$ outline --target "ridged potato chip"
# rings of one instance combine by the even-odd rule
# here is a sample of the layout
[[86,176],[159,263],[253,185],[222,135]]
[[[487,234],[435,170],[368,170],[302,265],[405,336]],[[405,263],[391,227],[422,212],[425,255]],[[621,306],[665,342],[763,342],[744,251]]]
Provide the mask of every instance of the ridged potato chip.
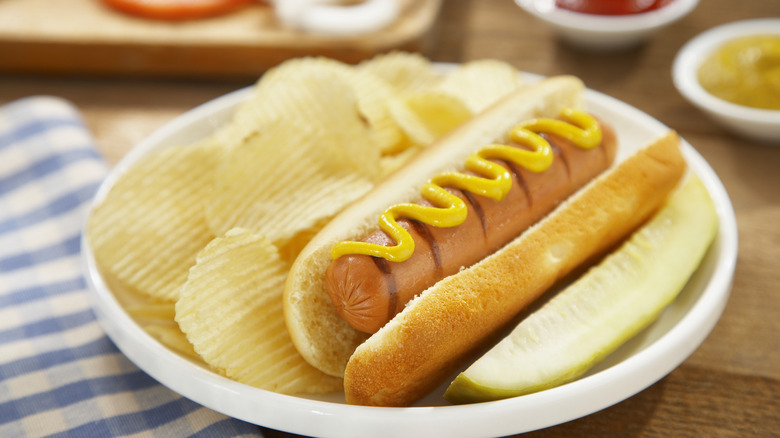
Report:
[[329,222],[330,218],[326,218],[307,229],[299,231],[298,233],[279,247],[280,258],[290,267],[301,251],[316,234]]
[[359,110],[358,101],[353,72],[347,65],[320,58],[308,58],[298,63],[295,70],[286,69],[278,72],[267,81],[261,82],[257,92],[258,129],[261,134],[264,129],[281,121],[289,123],[292,130],[302,130],[309,126],[318,131],[312,135],[319,135],[322,142],[330,142],[338,146],[338,150],[331,151],[335,156],[356,173],[375,178],[378,167],[379,152],[370,135],[370,131]]
[[418,153],[424,149],[424,145],[411,145],[411,146],[395,154],[382,157],[381,163],[381,171],[383,175],[387,175],[397,170],[410,160]]
[[190,343],[175,321],[175,302],[167,302],[161,303],[147,302],[147,303],[131,305],[125,307],[128,313],[145,331],[164,345],[192,359],[200,359]]
[[[216,236],[236,226],[262,232],[279,244],[333,214],[368,190],[380,174],[380,152],[375,138],[366,122],[367,117],[360,112],[359,95],[370,113],[380,114],[374,102],[382,98],[381,92],[374,97],[373,90],[381,89],[383,83],[366,75],[358,78],[352,67],[339,62],[322,58],[305,58],[287,62],[270,71],[255,86],[252,98],[238,110],[230,125],[217,136],[228,142],[241,142],[232,148],[216,173],[214,189],[206,210],[209,226]],[[377,123],[381,114],[369,119]]]
[[395,96],[396,92],[393,87],[381,78],[370,72],[362,70],[354,69],[352,83],[356,93],[357,103],[359,112],[367,121],[373,142],[383,155],[393,154],[404,149],[409,145],[409,141],[390,113],[386,103]]
[[[387,105],[388,100],[401,94],[425,89],[439,83],[442,79],[435,72],[430,62],[418,55],[398,52],[387,55],[381,55],[357,68],[331,59],[311,57],[289,60],[268,71],[254,86],[250,98],[239,107],[230,124],[218,130],[216,136],[219,142],[232,147],[240,144],[249,137],[260,131],[269,123],[280,119],[299,120],[303,123],[344,130],[343,123],[358,122],[368,131],[369,141],[360,140],[360,144],[377,148],[384,155],[397,153],[412,144],[390,114]],[[356,110],[358,118],[337,120],[342,115],[351,113],[340,109],[351,106]],[[351,136],[342,136],[348,139],[363,137],[353,135],[360,129],[354,128]],[[365,168],[369,171],[377,171],[370,162]]]
[[175,302],[164,302],[160,303],[150,302],[142,303],[125,306],[125,310],[135,319],[142,320],[165,321],[174,321],[175,313]]
[[438,89],[433,89],[393,99],[389,103],[390,112],[400,127],[413,142],[418,145],[428,145],[470,118],[473,114],[460,98]]
[[279,258],[278,249],[260,235],[239,229],[235,229],[208,244],[198,256],[196,265],[192,268],[176,305],[176,320],[198,354],[213,368],[236,381],[260,388],[288,394],[303,393],[322,393],[340,389],[342,385],[341,379],[327,376],[307,363],[293,346],[285,325],[282,307],[282,295],[288,266]]
[[154,151],[129,168],[117,181],[101,204],[97,206],[90,218],[87,233],[100,266],[118,278],[121,282],[142,293],[159,300],[175,301],[199,250],[214,237],[205,221],[205,201],[211,192],[213,170],[223,150],[213,142],[205,141],[195,145],[177,146]]
[[322,220],[331,217],[347,204],[367,192],[373,185],[372,179],[355,169],[356,164],[348,156],[351,152],[336,139],[312,127],[295,127],[284,121],[278,121],[237,148],[221,163],[215,174],[215,182],[207,207],[208,222],[215,234],[219,236],[234,226],[261,232],[275,243],[281,245],[302,230],[309,229]]
[[[343,89],[312,88],[311,100],[321,100],[325,106],[335,102],[329,97],[336,97],[331,93],[338,92],[345,93],[343,87],[351,87],[351,93],[343,94],[341,99],[347,102],[354,100],[358,114],[368,125],[373,144],[382,152],[395,148],[403,139],[403,134],[389,115],[386,106],[387,100],[397,93],[396,89],[382,78],[370,72],[354,68],[353,66],[327,58],[302,58],[289,61],[270,71],[257,83],[255,96],[251,101],[256,114],[262,111],[262,107],[269,104],[267,94],[278,95],[280,87],[287,87],[292,82],[307,76],[315,76],[320,79],[325,75],[331,75],[330,81]],[[341,127],[342,122],[336,125],[329,124],[320,114],[315,114],[311,117],[305,116],[308,122],[331,128]],[[293,115],[300,115],[300,111],[289,111]],[[308,98],[302,98],[303,103],[308,103]],[[338,112],[327,116],[340,116]]]
[[269,71],[254,85],[251,97],[237,110],[229,124],[217,132],[216,137],[221,143],[233,146],[240,145],[247,139],[279,121],[286,121],[297,127],[313,126],[326,132],[335,140],[362,159],[370,154],[376,155],[372,163],[370,159],[356,171],[372,174],[376,171],[379,153],[370,136],[368,127],[359,111],[354,83],[354,69],[346,64],[326,58],[302,58],[288,61]]
[[434,87],[441,82],[442,78],[430,61],[420,54],[396,51],[385,54],[381,54],[361,63],[357,66],[358,70],[371,73],[386,81],[392,87],[397,95],[410,94],[426,90]]
[[179,353],[189,358],[203,362],[201,358],[195,351],[192,345],[174,321],[169,324],[157,323],[150,323],[142,324],[141,327],[150,335],[161,343],[174,351]]
[[482,111],[500,99],[524,86],[524,82],[518,70],[509,64],[498,60],[478,60],[459,65],[447,74],[438,88],[443,91],[456,97],[466,104],[470,111],[476,114]]
[[124,285],[115,278],[109,275],[103,276],[119,303],[140,327],[163,345],[189,358],[205,364],[181,331],[175,321],[175,301],[158,301],[153,298],[135,291]]

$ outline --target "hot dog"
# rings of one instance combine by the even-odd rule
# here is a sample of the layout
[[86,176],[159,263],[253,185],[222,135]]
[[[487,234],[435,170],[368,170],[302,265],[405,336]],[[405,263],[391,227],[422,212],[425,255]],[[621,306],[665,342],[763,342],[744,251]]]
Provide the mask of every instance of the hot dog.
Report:
[[[464,223],[454,227],[439,227],[408,219],[400,219],[399,224],[412,236],[415,250],[408,260],[397,262],[389,261],[381,257],[359,254],[351,254],[336,258],[326,272],[326,288],[342,318],[358,330],[373,334],[401,310],[408,301],[443,278],[456,273],[463,267],[471,265],[500,248],[553,209],[556,205],[610,165],[616,153],[616,138],[613,130],[602,122],[597,122],[602,139],[596,147],[586,149],[558,135],[546,133],[541,134],[550,145],[554,156],[545,171],[533,171],[511,161],[491,160],[510,172],[512,183],[505,197],[500,200],[451,187],[445,187],[449,192],[462,199],[468,210]],[[362,240],[375,244],[389,246],[395,243],[384,231],[378,229]],[[469,171],[470,176],[480,175]],[[421,201],[422,206],[431,202]]]
[[344,382],[347,401],[356,405],[403,406],[411,404],[429,392],[485,345],[504,325],[556,283],[582,264],[605,252],[641,224],[660,207],[682,176],[685,164],[677,146],[678,140],[673,132],[634,155],[584,188],[552,213],[508,245],[468,269],[440,281],[411,303],[395,318],[357,348],[348,361]]
[[[468,155],[484,145],[498,141],[521,120],[556,117],[566,108],[582,108],[584,86],[577,78],[556,76],[506,98],[437,143],[333,219],[300,253],[288,275],[284,296],[285,319],[294,344],[308,362],[330,375],[343,376],[347,402],[368,405],[402,406],[412,403],[436,386],[533,301],[578,266],[608,249],[649,217],[661,204],[683,174],[685,164],[673,134],[616,164],[577,191],[551,202],[553,210],[505,246],[494,242],[482,245],[499,247],[475,263],[439,280],[419,294],[386,324],[370,336],[350,326],[337,312],[326,289],[326,273],[333,260],[331,252],[340,242],[358,240],[375,232],[377,218],[391,205],[419,200],[419,189],[434,175],[460,167]],[[599,172],[593,168],[575,172],[572,181]],[[612,155],[607,144],[603,157]],[[475,228],[484,235],[479,219]],[[408,282],[400,274],[393,278]]]

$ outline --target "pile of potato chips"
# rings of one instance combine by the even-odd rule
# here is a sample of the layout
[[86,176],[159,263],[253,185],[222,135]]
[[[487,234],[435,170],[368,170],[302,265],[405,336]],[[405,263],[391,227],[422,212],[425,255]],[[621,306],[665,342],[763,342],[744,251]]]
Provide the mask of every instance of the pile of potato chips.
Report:
[[86,232],[99,265],[124,308],[146,331],[168,347],[238,382],[282,393],[322,393],[341,389],[341,379],[327,376],[306,363],[293,347],[283,321],[282,298],[286,273],[298,252],[326,221],[423,148],[502,97],[523,86],[520,75],[513,67],[498,61],[474,61],[442,71],[420,55],[394,51],[354,66],[323,58],[292,59],[267,72],[252,89],[251,95],[237,110],[229,123],[198,143],[155,150],[138,161],[122,175],[91,215]]

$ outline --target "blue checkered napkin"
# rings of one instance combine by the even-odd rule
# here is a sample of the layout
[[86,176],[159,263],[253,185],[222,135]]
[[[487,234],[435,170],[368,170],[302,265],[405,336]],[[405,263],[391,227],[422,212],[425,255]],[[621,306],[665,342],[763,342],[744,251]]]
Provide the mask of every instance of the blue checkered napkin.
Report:
[[224,416],[181,397],[159,384],[128,361],[106,336],[97,323],[91,309],[80,261],[80,233],[91,198],[106,173],[106,168],[76,110],[65,101],[51,97],[31,97],[0,106],[0,437],[63,435],[68,436],[211,436],[262,435],[257,427]]

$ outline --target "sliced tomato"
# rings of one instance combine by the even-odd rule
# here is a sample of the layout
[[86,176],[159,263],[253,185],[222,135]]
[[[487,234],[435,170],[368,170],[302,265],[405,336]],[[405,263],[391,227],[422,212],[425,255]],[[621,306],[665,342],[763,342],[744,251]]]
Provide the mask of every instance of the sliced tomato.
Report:
[[164,20],[187,20],[209,17],[227,13],[249,4],[257,2],[257,0],[100,0],[104,3],[115,9],[128,14],[148,18]]

